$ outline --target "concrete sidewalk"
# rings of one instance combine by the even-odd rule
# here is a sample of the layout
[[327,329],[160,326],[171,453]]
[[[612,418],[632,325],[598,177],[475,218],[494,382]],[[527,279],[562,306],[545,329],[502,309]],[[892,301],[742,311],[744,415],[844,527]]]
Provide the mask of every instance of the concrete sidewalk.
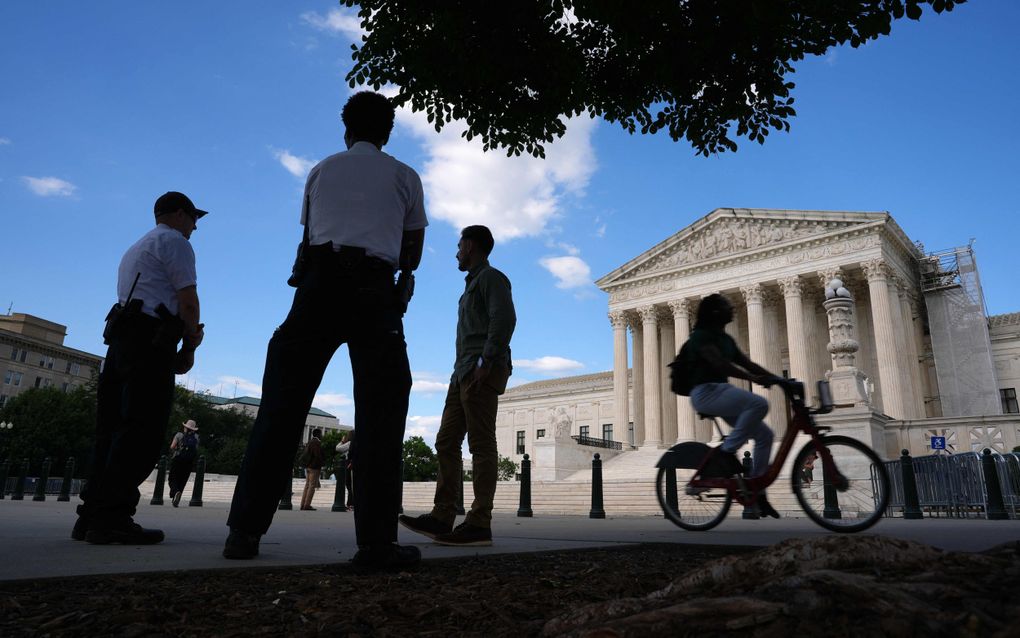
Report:
[[[0,500],[0,580],[8,580],[100,574],[246,567],[255,568],[348,562],[356,550],[352,513],[332,513],[327,508],[312,512],[294,510],[277,512],[271,531],[262,540],[260,557],[250,561],[227,561],[220,556],[226,534],[227,504],[212,503],[200,508],[141,505],[135,519],[144,526],[163,529],[168,539],[156,546],[96,546],[70,540],[69,534],[75,520],[74,503]],[[498,513],[493,520],[495,545],[487,548],[460,548],[439,546],[400,527],[399,542],[418,545],[425,559],[600,547],[650,542],[669,543],[766,546],[791,538],[809,538],[832,534],[806,519],[744,521],[735,514],[714,530],[698,533],[683,531],[660,516],[618,517],[596,520],[581,516],[541,516],[529,519]],[[1020,521],[988,521],[981,519],[885,519],[867,532],[912,540],[949,550],[981,551],[999,544],[1020,539]]]

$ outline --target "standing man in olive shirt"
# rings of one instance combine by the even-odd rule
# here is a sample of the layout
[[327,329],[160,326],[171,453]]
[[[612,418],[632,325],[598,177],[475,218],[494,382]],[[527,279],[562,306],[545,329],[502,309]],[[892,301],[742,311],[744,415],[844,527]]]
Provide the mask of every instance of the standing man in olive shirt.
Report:
[[[458,246],[457,258],[459,271],[467,272],[465,290],[459,301],[455,370],[450,383],[436,442],[439,473],[432,512],[416,517],[400,516],[400,523],[409,529],[434,539],[438,544],[459,546],[487,546],[492,544],[491,515],[497,479],[498,456],[495,432],[498,398],[505,390],[512,368],[509,344],[516,324],[510,281],[502,272],[490,266],[488,257],[494,245],[492,234],[486,226],[464,227]],[[453,528],[461,481],[461,448],[466,433],[472,458],[474,501],[463,523]]]

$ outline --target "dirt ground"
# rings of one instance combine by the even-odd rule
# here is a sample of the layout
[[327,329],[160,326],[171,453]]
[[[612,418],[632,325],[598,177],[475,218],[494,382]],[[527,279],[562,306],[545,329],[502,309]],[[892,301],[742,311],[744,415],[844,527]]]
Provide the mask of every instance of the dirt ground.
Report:
[[[901,583],[904,570],[931,561],[933,551],[940,557],[964,556],[945,561],[945,573],[924,576],[917,595],[937,604],[939,624],[917,623],[917,635],[1020,635],[1010,628],[1020,619],[1020,561],[1016,547],[991,556],[943,554],[924,545],[851,547],[838,543],[826,548],[797,546],[797,540],[761,550],[718,546],[654,545],[429,561],[415,573],[369,576],[354,574],[347,564],[277,569],[237,569],[84,577],[0,583],[0,636],[192,636],[303,635],[370,636],[514,636],[569,635],[585,636],[714,635],[767,636],[801,635],[850,636],[883,633],[880,604],[883,582]],[[832,606],[812,602],[789,587],[809,587],[814,597],[832,598]],[[908,616],[918,612],[902,599],[894,602]],[[833,546],[854,556],[833,562]]]

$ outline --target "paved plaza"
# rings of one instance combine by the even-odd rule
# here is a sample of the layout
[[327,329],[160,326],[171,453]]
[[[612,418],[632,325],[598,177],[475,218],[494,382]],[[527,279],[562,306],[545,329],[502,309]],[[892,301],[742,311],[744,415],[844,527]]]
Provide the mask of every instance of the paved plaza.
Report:
[[[164,529],[167,539],[157,546],[96,546],[70,540],[75,503],[0,500],[0,580],[11,580],[101,574],[246,567],[257,568],[338,563],[349,561],[355,551],[353,515],[321,509],[311,512],[293,510],[278,512],[270,533],[263,538],[260,557],[251,561],[228,561],[219,556],[226,534],[227,504],[211,503],[199,508],[141,505],[136,518],[142,525]],[[496,513],[493,520],[494,546],[486,548],[441,547],[401,528],[399,542],[419,545],[425,560],[466,556],[619,546],[638,543],[682,543],[687,544],[765,546],[792,538],[814,538],[831,534],[804,518],[752,521],[732,516],[715,530],[698,533],[683,531],[659,516],[615,517],[599,520],[581,516],[537,516],[531,519]],[[1020,520],[946,519],[885,519],[867,532],[926,543],[949,551],[982,551],[1020,538]]]

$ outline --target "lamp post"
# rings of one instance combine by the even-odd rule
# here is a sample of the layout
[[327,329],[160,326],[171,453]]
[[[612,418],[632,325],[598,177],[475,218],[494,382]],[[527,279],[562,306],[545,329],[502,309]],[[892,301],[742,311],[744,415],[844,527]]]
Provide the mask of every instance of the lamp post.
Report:
[[[10,432],[14,426],[14,422],[0,422],[0,433]],[[9,454],[9,449],[4,452]],[[7,439],[5,434],[5,444]]]

